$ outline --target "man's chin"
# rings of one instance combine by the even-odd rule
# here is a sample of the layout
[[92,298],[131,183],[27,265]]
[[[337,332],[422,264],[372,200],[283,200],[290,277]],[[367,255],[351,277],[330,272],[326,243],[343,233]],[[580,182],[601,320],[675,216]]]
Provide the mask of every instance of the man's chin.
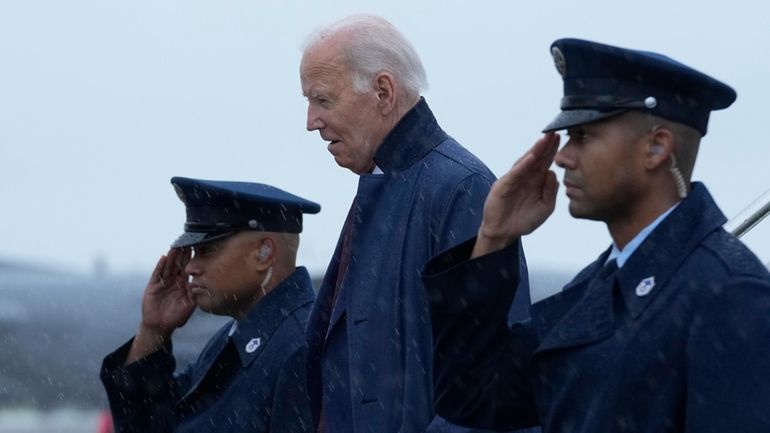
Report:
[[596,221],[603,221],[603,219],[594,211],[578,205],[571,201],[569,207],[569,212],[572,217],[576,219],[582,219]]
[[573,199],[571,199],[569,205],[569,212],[572,217],[578,219],[592,219],[590,216],[590,212],[578,203]]
[[204,294],[205,295],[199,295],[194,298],[196,304],[199,310],[209,313],[215,314],[214,311],[216,308],[210,297]]
[[346,163],[335,156],[334,159],[338,166],[342,168],[346,168],[352,171],[353,171],[351,168],[350,169]]
[[364,174],[368,172],[366,169],[358,167],[349,161],[344,160],[335,156],[334,158],[339,167],[347,169],[354,173],[359,175]]

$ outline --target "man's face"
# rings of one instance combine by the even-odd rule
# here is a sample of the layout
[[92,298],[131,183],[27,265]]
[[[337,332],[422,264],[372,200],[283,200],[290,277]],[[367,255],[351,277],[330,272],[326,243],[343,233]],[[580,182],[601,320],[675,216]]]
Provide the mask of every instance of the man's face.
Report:
[[326,40],[307,50],[303,56],[300,69],[302,91],[308,102],[307,123],[306,127],[308,131],[318,130],[322,138],[329,143],[327,148],[339,165],[359,174],[370,172],[374,164],[373,159],[375,152],[387,133],[385,121],[378,108],[378,96],[373,87],[362,94],[354,93],[352,80],[345,58],[332,40]]
[[563,182],[566,188],[566,195],[570,198],[569,211],[573,217],[609,222],[636,213],[634,207],[644,190],[645,175],[644,164],[644,153],[646,148],[642,142],[645,135],[628,119],[629,113],[604,120],[574,127],[568,129],[569,140],[556,155],[555,162],[565,170]]
[[251,255],[255,247],[255,239],[250,232],[239,232],[225,238],[193,246],[193,256],[184,271],[191,277],[190,288],[191,293],[199,308],[210,313],[222,315],[233,315],[239,312],[245,313],[253,304],[254,300],[260,296],[260,289],[257,276],[250,261]]

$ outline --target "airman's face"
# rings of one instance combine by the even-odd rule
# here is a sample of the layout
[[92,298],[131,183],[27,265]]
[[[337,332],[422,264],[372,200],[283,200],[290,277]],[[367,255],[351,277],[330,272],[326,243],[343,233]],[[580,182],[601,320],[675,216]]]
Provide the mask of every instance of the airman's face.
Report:
[[378,96],[373,88],[363,93],[356,93],[353,88],[353,82],[344,57],[333,41],[323,41],[307,50],[303,56],[300,70],[302,90],[308,101],[307,122],[306,127],[308,131],[318,130],[323,140],[328,142],[327,149],[334,157],[337,164],[359,174],[370,172],[374,165],[373,156],[387,133],[383,118],[378,109]]
[[643,183],[645,178],[644,161],[645,147],[642,142],[642,137],[627,118],[629,113],[574,127],[568,129],[569,140],[556,155],[555,162],[565,170],[563,183],[566,188],[566,194],[570,200],[569,211],[573,217],[609,222],[635,213],[634,206],[643,191]]
[[191,278],[189,289],[199,308],[212,314],[235,316],[248,311],[261,296],[258,276],[252,263],[254,249],[259,241],[254,238],[252,233],[243,231],[221,239],[193,246],[193,256],[184,270]]

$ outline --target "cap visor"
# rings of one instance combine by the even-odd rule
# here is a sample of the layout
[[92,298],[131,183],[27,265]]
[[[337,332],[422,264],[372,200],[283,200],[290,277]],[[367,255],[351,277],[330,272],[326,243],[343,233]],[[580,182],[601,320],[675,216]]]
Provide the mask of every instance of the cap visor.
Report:
[[216,233],[186,232],[181,235],[171,244],[171,248],[179,248],[193,246],[229,236],[235,232]]
[[593,122],[621,114],[627,111],[626,109],[621,109],[619,110],[606,111],[588,110],[567,110],[563,111],[551,122],[544,128],[542,132],[547,132],[561,130],[576,126]]

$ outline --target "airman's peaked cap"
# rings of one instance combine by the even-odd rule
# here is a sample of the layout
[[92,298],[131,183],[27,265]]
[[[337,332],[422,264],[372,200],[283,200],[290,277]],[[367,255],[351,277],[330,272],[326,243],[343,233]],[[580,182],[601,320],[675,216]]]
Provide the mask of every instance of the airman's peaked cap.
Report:
[[314,214],[320,212],[320,205],[272,186],[258,183],[246,182],[202,180],[182,177],[172,177],[171,182],[180,200],[185,204],[187,218],[184,228],[184,233],[172,244],[173,248],[191,246],[221,238],[242,230],[298,233],[302,232],[302,221],[303,213]]
[[564,129],[610,117],[631,110],[647,112],[665,119],[693,127],[705,136],[710,112],[730,106],[736,100],[736,92],[727,85],[690,67],[657,53],[627,49],[579,39],[560,39],[551,44],[551,51],[557,70],[563,78],[564,94],[561,104],[562,112],[545,128],[544,132]]

